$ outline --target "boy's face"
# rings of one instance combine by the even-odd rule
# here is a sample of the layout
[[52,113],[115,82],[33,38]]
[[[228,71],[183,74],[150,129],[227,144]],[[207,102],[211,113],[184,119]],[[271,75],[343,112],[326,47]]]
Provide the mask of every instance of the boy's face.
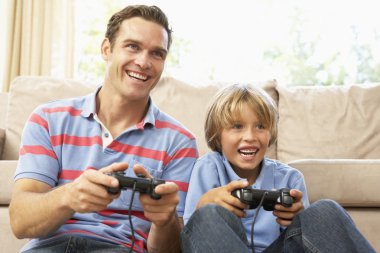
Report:
[[150,92],[158,82],[163,70],[167,53],[168,39],[168,35],[164,27],[152,22],[143,19],[139,17],[135,17],[123,21],[116,36],[112,51],[110,42],[106,39],[102,45],[102,56],[107,62],[106,85],[110,86],[116,92],[126,99],[133,100],[147,99]]
[[247,105],[244,105],[241,114],[241,118],[235,121],[231,127],[223,129],[221,135],[221,141],[222,151],[237,174],[241,177],[254,182],[259,172],[260,165],[268,148],[270,139],[270,132],[268,128],[265,129],[263,125],[259,120],[256,113]]

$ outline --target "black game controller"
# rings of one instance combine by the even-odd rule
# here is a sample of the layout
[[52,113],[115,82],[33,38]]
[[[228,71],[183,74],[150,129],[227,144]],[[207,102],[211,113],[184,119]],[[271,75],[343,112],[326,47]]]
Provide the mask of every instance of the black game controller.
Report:
[[276,204],[280,204],[286,207],[291,207],[293,203],[293,199],[290,195],[290,189],[284,188],[277,190],[270,190],[254,189],[247,187],[248,188],[237,189],[232,192],[233,196],[238,198],[242,202],[249,205],[249,209],[256,209],[259,204],[265,192],[267,192],[262,205],[263,205],[264,210],[269,211],[273,211]]
[[156,194],[154,190],[156,186],[160,184],[164,184],[166,182],[163,180],[153,179],[141,177],[133,178],[135,177],[129,177],[125,176],[123,172],[115,172],[111,173],[106,173],[106,174],[115,178],[118,179],[119,183],[119,187],[111,188],[107,188],[108,192],[112,194],[116,194],[120,192],[120,191],[128,188],[132,190],[135,184],[135,189],[137,192],[149,194],[153,199],[160,199],[161,197],[160,195]]

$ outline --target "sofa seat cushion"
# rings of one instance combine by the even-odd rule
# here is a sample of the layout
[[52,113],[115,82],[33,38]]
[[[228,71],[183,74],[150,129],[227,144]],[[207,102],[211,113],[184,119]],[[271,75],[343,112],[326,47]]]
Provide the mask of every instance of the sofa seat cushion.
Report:
[[367,85],[335,86],[289,87],[276,86],[279,96],[279,117],[278,152],[278,159],[284,162],[288,162],[297,159],[319,158],[324,159],[375,159],[380,158],[380,112],[379,108],[380,94],[380,84],[369,84]]
[[379,181],[380,175],[380,159],[369,160],[365,159],[304,159],[290,162],[289,165],[299,170],[304,174],[310,202],[313,202],[319,199],[333,199],[345,207],[380,207]]

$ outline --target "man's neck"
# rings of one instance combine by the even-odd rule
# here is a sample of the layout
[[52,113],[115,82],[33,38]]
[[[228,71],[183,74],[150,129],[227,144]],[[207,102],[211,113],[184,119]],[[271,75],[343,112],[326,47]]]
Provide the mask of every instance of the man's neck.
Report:
[[111,133],[114,138],[118,136],[125,130],[135,125],[143,120],[147,112],[148,108],[148,100],[140,101],[128,101],[121,97],[113,95],[108,95],[104,90],[100,90],[96,98],[96,108],[98,117],[101,121]]

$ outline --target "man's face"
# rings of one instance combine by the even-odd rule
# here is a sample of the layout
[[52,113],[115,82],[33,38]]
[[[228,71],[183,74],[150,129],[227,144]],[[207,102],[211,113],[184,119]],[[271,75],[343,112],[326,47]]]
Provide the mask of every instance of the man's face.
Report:
[[107,68],[105,80],[105,88],[112,88],[112,92],[130,101],[137,100],[146,100],[149,96],[150,91],[153,89],[159,80],[164,68],[164,63],[167,55],[168,35],[165,28],[153,22],[144,20],[138,17],[134,17],[123,21],[115,38],[114,44],[112,48],[108,39],[104,40],[102,46],[102,56],[107,62]]

